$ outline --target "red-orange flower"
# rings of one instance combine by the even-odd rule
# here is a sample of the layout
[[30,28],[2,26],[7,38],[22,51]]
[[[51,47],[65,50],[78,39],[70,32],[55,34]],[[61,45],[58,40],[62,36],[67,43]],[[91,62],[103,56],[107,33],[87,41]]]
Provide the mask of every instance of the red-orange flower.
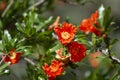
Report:
[[99,17],[99,12],[97,10],[95,13],[91,14],[91,15],[90,19],[92,23],[97,24],[98,24],[97,20]]
[[51,65],[50,66],[47,64],[46,64],[42,67],[45,72],[48,76],[49,80],[53,79],[54,80],[56,77],[57,76],[61,75],[64,70],[62,66],[63,64],[61,61],[53,60]]
[[74,42],[70,42],[72,43],[68,44],[68,49],[71,55],[70,61],[71,60],[73,62],[80,62],[86,55],[86,48],[84,44],[80,44],[76,41]]
[[3,56],[4,60],[4,62],[11,62],[11,64],[19,63],[18,62],[20,57],[22,53],[20,52],[15,52],[14,48],[13,50],[10,51],[9,55],[5,55]]
[[81,23],[79,27],[79,31],[80,30],[86,33],[86,34],[90,34],[88,33],[92,32],[98,36],[102,35],[101,34],[100,30],[95,27],[95,25],[99,25],[97,21],[97,20],[99,16],[98,11],[96,11],[96,12],[92,14],[90,18],[84,19]]
[[101,52],[99,50],[98,52],[92,53],[89,55],[89,61],[90,65],[94,68],[98,67],[100,63],[99,57],[101,56]]
[[74,37],[76,33],[76,29],[74,25],[72,24],[70,24],[66,22],[65,21],[62,25],[62,27],[59,26],[54,29],[55,33],[57,34],[58,38],[63,45],[70,43]]

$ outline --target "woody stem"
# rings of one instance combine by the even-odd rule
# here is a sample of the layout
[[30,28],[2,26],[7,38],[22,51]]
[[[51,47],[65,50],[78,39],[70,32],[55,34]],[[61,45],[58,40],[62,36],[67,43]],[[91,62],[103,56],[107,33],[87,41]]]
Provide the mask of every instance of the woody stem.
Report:
[[37,2],[28,8],[28,10],[33,9],[31,8],[36,7],[40,5],[46,1],[44,0],[38,0],[38,2]]
[[120,59],[117,58],[113,56],[109,56],[110,59],[115,63],[120,64]]
[[24,57],[24,61],[25,60],[29,63],[33,65],[35,65],[35,63],[33,61],[26,57]]
[[7,12],[10,8],[14,2],[14,0],[11,0],[10,2],[2,14],[2,17],[4,17]]
[[[112,62],[115,63],[120,64],[120,59],[117,58],[111,55],[111,51],[109,45],[110,47],[110,40],[106,40],[108,41],[106,44],[106,48],[108,49],[107,53],[108,51],[108,55],[106,55],[106,54],[102,52],[104,54],[107,56],[108,56],[109,60],[110,58]],[[106,39],[107,39],[107,38],[106,37]]]
[[1,65],[4,60],[6,56],[6,55],[1,59],[0,64]]

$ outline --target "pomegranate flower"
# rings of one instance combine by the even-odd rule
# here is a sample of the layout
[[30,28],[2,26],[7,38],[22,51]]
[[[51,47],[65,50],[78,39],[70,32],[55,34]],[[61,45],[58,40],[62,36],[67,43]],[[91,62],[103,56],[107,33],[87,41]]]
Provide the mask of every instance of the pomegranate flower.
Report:
[[13,50],[10,51],[9,55],[3,55],[2,59],[3,58],[4,58],[4,62],[11,62],[9,63],[14,64],[18,63],[20,57],[22,53],[23,52],[15,52],[14,48]]
[[96,11],[96,12],[92,14],[90,18],[84,19],[81,23],[79,27],[79,31],[80,30],[86,33],[86,34],[90,34],[88,33],[93,32],[95,34],[97,35],[95,36],[100,36],[101,35],[101,31],[100,33],[101,27],[99,31],[99,28],[98,30],[95,26],[95,25],[99,25],[97,21],[97,20],[99,16],[98,11]]
[[97,20],[99,17],[99,12],[97,10],[95,13],[91,14],[91,15],[90,19],[92,23],[97,24],[98,24]]
[[76,41],[74,42],[70,42],[72,43],[68,44],[68,49],[71,55],[70,60],[73,62],[80,62],[86,55],[86,48],[84,44],[80,44]]
[[63,64],[61,61],[53,60],[51,65],[49,67],[48,64],[45,63],[44,67],[43,65],[42,67],[45,72],[48,76],[48,80],[54,79],[53,80],[57,77],[55,76],[57,76],[61,75],[64,70],[62,66]]
[[71,42],[74,37],[76,33],[76,29],[74,25],[72,24],[70,24],[66,22],[64,22],[63,24],[62,22],[62,27],[58,26],[59,27],[54,28],[54,30],[57,35],[60,42],[64,45],[65,45]]

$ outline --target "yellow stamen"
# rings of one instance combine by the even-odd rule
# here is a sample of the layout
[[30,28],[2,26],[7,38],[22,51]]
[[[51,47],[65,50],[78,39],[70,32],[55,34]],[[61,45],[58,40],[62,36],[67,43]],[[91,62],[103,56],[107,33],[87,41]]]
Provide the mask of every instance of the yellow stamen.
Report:
[[16,56],[16,54],[17,53],[13,52],[10,57],[12,59],[14,59]]
[[70,38],[70,34],[67,32],[62,32],[61,35],[63,39],[69,39]]

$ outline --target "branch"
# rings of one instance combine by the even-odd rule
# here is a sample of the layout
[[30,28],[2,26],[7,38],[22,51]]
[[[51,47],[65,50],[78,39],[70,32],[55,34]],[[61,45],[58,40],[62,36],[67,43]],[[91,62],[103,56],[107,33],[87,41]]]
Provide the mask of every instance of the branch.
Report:
[[[100,50],[104,55],[108,56],[108,58],[112,60],[113,64],[114,63],[120,64],[120,59],[116,58],[117,57],[112,56],[110,48],[110,41],[109,37],[105,37],[107,38],[104,38],[104,41],[106,45],[107,50],[106,51],[104,50]],[[106,41],[107,41],[107,42],[106,43]]]
[[8,6],[6,8],[2,14],[2,17],[4,17],[7,12],[10,8],[14,2],[14,0],[10,0],[10,2]]
[[75,2],[68,0],[57,0],[58,2],[62,2],[64,4],[76,5],[78,5],[78,3],[74,1]]
[[111,51],[109,50],[108,49],[109,58],[114,62],[120,64],[120,59],[117,58],[111,55]]
[[4,60],[6,57],[6,56],[7,55],[3,56],[1,61],[0,62],[0,66]]
[[42,4],[45,0],[40,0],[28,8],[28,10],[33,9],[31,8],[36,7]]
[[113,56],[109,56],[109,57],[113,62],[114,63],[120,64],[120,59],[117,58]]
[[24,57],[24,61],[25,60],[29,63],[33,65],[35,65],[35,63],[31,60],[28,58]]
[[[101,51],[105,56],[109,56],[107,57],[112,60],[113,64],[114,63],[120,64],[120,59],[119,59],[114,56],[112,56],[110,50],[104,51],[106,50],[98,50]],[[108,54],[107,55],[107,53],[108,53]]]

